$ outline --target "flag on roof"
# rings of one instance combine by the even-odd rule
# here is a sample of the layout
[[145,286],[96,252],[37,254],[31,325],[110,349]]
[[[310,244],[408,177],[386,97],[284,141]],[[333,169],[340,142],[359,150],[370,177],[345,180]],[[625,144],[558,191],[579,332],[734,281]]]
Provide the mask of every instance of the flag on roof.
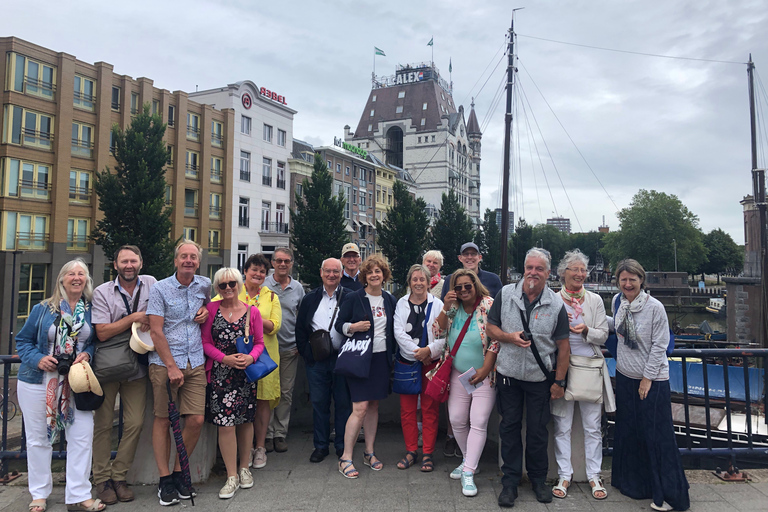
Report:
[[433,36],[427,44],[427,46],[433,46]]
[[386,55],[383,50],[379,49],[378,47],[374,47],[375,53],[375,55],[387,56]]
[[452,59],[449,59],[449,73],[452,72]]

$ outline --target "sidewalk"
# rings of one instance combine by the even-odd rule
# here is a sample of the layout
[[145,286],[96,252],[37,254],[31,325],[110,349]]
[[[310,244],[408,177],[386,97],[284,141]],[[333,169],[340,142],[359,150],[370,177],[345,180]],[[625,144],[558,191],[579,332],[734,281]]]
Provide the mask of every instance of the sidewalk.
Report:
[[[172,507],[160,507],[155,486],[134,486],[138,498],[133,503],[119,503],[107,509],[114,512],[128,512],[169,510],[245,512],[306,510],[339,512],[352,511],[441,511],[504,510],[497,507],[496,502],[501,486],[494,445],[489,445],[481,460],[480,472],[475,479],[479,492],[475,498],[463,497],[459,481],[449,480],[448,473],[461,461],[442,456],[442,438],[438,442],[435,471],[430,474],[420,473],[418,465],[404,471],[396,469],[395,463],[405,454],[400,427],[394,424],[380,425],[376,446],[377,454],[385,464],[383,471],[375,472],[362,464],[363,443],[357,443],[354,458],[361,477],[356,480],[345,479],[338,472],[335,457],[331,455],[319,464],[309,463],[309,456],[313,449],[311,431],[293,428],[288,439],[289,451],[285,453],[269,453],[267,467],[254,471],[255,487],[240,491],[230,500],[219,500],[218,492],[225,479],[218,465],[208,483],[198,486],[194,509],[188,501]],[[707,471],[691,471],[687,472],[691,485],[691,512],[744,512],[768,510],[768,470],[751,471],[755,480],[749,484],[721,483]],[[650,511],[650,500],[632,500],[623,496],[610,486],[608,481],[606,485],[610,496],[604,501],[596,501],[591,497],[588,484],[575,484],[565,500],[555,500],[549,505],[537,503],[528,483],[522,486],[514,510],[537,511],[557,510],[580,511]],[[6,487],[0,486],[0,511],[26,512],[30,500],[25,476]],[[53,476],[56,484],[48,503],[48,512],[65,512],[62,475],[58,474]]]

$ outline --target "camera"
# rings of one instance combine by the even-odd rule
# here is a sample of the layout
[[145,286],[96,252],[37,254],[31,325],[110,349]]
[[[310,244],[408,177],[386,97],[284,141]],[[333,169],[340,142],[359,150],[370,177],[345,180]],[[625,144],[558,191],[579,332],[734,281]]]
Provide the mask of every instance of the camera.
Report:
[[531,341],[532,339],[533,338],[531,333],[526,331],[524,331],[521,336],[521,338],[525,341]]
[[75,358],[75,354],[62,354],[57,356],[57,370],[58,374],[63,375],[67,375],[69,372],[71,367],[74,362]]

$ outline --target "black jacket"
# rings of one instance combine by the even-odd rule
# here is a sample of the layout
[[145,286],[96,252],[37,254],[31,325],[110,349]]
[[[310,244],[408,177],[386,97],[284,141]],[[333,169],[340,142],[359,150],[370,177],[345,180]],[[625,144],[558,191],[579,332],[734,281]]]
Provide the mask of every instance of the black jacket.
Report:
[[363,288],[363,286],[359,279],[360,273],[354,279],[342,273],[342,276],[340,282],[341,286],[351,291],[355,291],[359,290]]
[[[373,319],[371,315],[371,306],[366,294],[365,288],[354,292],[348,293],[342,304],[335,325],[336,330],[344,336],[343,325],[346,323],[353,323],[365,320],[371,321],[371,326],[369,332],[372,339],[374,335],[374,326]],[[382,289],[387,322],[386,331],[386,349],[388,365],[391,367],[393,363],[397,346],[394,334],[394,316],[396,308],[397,300],[392,294]]]
[[[312,324],[312,320],[323,297],[323,284],[307,293],[302,299],[299,306],[296,320],[295,335],[296,343],[298,351],[308,365],[314,363],[314,359],[309,341],[309,338],[313,331]],[[336,291],[337,297],[337,305],[340,306],[343,301],[351,292],[340,285]],[[339,314],[338,312],[335,317],[338,318]],[[327,325],[322,328],[326,329]],[[331,329],[335,328],[331,325]]]

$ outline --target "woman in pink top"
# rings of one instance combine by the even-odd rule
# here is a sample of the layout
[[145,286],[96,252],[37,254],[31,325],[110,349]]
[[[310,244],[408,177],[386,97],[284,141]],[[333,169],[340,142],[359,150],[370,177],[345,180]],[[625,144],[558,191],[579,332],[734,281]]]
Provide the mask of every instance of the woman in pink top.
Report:
[[[227,470],[227,481],[219,493],[219,498],[231,498],[239,488],[249,488],[253,486],[253,478],[248,468],[253,438],[253,422],[256,410],[257,384],[248,382],[244,370],[258,358],[264,349],[262,318],[257,308],[248,305],[237,298],[244,283],[240,272],[232,268],[222,268],[216,272],[212,285],[219,293],[222,300],[208,303],[209,317],[202,327],[203,348],[207,359],[205,365],[208,382],[206,397],[206,421],[218,426],[219,447]],[[246,320],[249,325],[249,332],[253,337],[253,348],[249,354],[238,354],[236,339],[245,335]],[[236,468],[238,451],[240,455],[240,469]]]

